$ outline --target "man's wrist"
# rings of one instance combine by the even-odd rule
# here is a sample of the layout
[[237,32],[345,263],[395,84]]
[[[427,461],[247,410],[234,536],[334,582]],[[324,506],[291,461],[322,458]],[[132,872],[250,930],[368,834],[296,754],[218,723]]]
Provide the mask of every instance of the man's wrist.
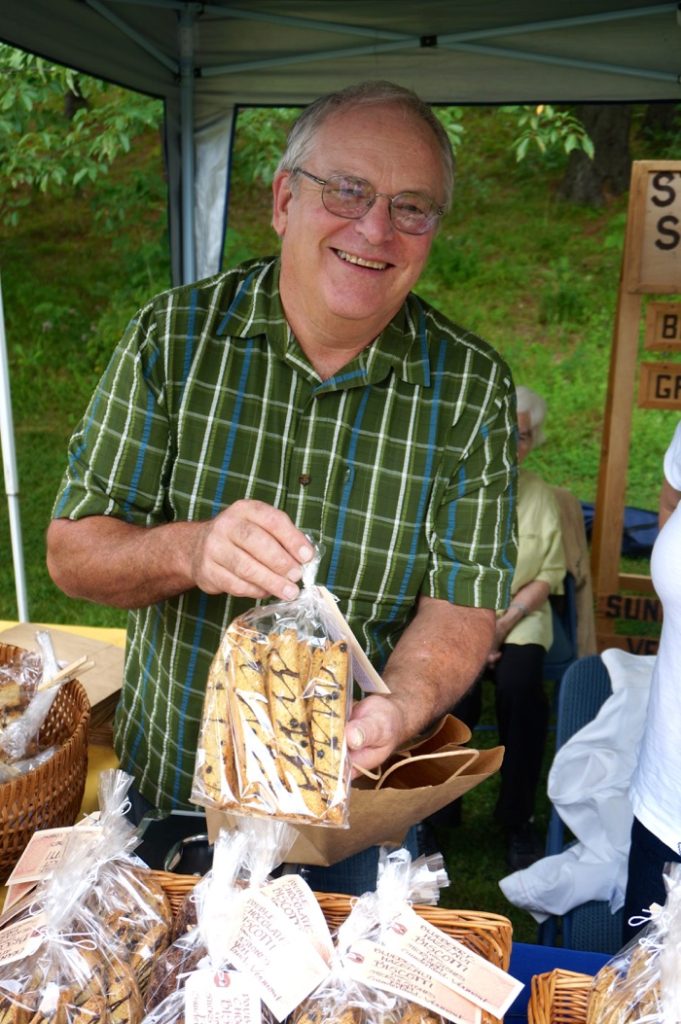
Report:
[[529,610],[525,604],[519,601],[513,600],[509,606],[509,610],[516,609],[520,614],[520,619],[525,618],[529,614]]

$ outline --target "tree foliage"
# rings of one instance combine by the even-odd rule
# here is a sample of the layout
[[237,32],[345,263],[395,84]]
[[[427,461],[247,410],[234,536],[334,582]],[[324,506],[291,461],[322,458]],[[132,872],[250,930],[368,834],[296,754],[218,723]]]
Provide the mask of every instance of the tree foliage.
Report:
[[[30,200],[32,189],[57,195],[100,182],[119,153],[129,151],[137,135],[160,124],[163,110],[159,101],[116,87],[0,43],[0,77],[4,85],[0,94],[0,158],[4,172],[0,179],[0,222],[16,225],[22,209]],[[284,146],[287,132],[300,110],[286,107],[259,107],[240,110],[237,125],[234,171],[243,181],[270,183]],[[582,122],[569,110],[542,105],[500,108],[516,118],[519,134],[511,145],[519,161],[529,156],[531,150],[540,159],[577,150],[592,159],[594,148]],[[448,134],[455,152],[465,143],[462,107],[442,106],[435,111]]]
[[288,132],[300,112],[300,108],[282,107],[254,107],[241,109],[238,114],[234,153],[234,170],[245,182],[269,185],[284,149]]
[[129,151],[135,137],[161,121],[162,109],[159,101],[114,87],[96,79],[48,62],[37,56],[0,44],[0,78],[3,84],[0,96],[0,160],[4,171],[0,179],[0,219],[6,224],[15,224],[33,189],[58,195],[66,189],[81,188],[100,179],[120,153]]
[[559,109],[549,104],[540,104],[536,106],[510,106],[502,109],[516,117],[519,133],[511,146],[519,162],[528,155],[530,148],[536,146],[542,156],[558,151],[568,154],[573,151],[581,151],[592,160],[594,156],[594,146],[583,124],[570,109]]

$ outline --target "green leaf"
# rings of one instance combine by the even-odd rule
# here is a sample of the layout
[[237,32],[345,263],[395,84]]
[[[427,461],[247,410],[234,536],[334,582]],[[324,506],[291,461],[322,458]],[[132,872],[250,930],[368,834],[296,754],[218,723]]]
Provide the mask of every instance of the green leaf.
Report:
[[520,161],[524,159],[527,153],[528,148],[529,146],[530,138],[531,137],[527,136],[521,139],[520,139],[516,146],[516,160]]

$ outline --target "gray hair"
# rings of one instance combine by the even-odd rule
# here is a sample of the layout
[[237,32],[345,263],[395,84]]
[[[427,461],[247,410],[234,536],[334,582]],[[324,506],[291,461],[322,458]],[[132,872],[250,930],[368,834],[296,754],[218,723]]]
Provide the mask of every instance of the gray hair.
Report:
[[532,442],[532,447],[536,447],[544,442],[545,436],[543,429],[543,424],[546,416],[547,408],[546,401],[539,394],[528,387],[520,385],[516,387],[517,413],[529,413],[533,435]]
[[443,172],[445,191],[444,209],[449,209],[452,199],[455,163],[451,143],[445,129],[430,107],[411,90],[387,81],[367,81],[320,97],[304,109],[290,130],[286,147],[276,171],[291,171],[305,162],[313,145],[315,134],[324,122],[333,114],[356,107],[392,103],[413,114],[429,127],[438,145]]

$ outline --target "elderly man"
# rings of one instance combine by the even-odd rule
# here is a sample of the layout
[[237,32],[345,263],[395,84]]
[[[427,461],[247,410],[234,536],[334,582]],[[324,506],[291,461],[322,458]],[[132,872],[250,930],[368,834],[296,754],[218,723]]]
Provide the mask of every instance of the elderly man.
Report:
[[227,623],[259,598],[292,598],[311,550],[306,534],[320,536],[326,550],[318,578],[332,590],[355,633],[389,686],[391,696],[372,695],[355,704],[347,735],[354,765],[370,770],[449,709],[479,675],[494,636],[495,609],[506,606],[515,558],[513,522],[515,456],[513,384],[508,367],[487,344],[451,323],[411,293],[426,261],[441,216],[452,198],[453,160],[446,134],[428,107],[411,92],[387,83],[366,83],[320,99],[305,110],[294,127],[273,183],[273,226],[281,240],[281,257],[254,261],[203,282],[175,289],[153,299],[131,322],[71,442],[69,463],[48,533],[48,565],[56,584],[72,595],[130,609],[125,680],[115,728],[115,748],[146,802],[164,808],[187,806],[207,669]]

